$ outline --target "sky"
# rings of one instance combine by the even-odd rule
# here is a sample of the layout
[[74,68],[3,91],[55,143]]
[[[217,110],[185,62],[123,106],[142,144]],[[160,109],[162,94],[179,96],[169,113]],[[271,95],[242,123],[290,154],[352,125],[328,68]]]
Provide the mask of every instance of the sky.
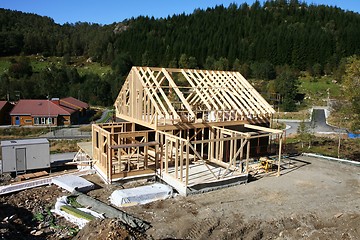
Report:
[[[33,13],[52,18],[57,23],[62,24],[67,23],[84,22],[104,24],[110,24],[114,22],[120,22],[131,17],[146,16],[154,16],[155,18],[166,17],[170,15],[183,13],[190,14],[197,8],[204,9],[218,5],[223,5],[227,7],[230,3],[236,3],[239,5],[245,2],[251,5],[255,0],[130,0],[126,1],[122,0],[36,0],[0,0],[0,8],[22,11],[22,12]],[[335,6],[348,10],[360,13],[360,1],[356,0],[307,0],[308,5],[312,3],[319,5],[321,4]]]

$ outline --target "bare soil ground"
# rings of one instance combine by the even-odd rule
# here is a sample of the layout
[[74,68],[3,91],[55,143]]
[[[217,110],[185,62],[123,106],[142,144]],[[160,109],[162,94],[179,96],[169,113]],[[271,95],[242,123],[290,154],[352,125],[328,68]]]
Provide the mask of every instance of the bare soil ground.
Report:
[[[98,220],[90,223],[77,234],[74,239],[227,239],[360,239],[360,167],[301,156],[286,160],[282,165],[282,174],[279,178],[272,174],[262,175],[253,173],[252,181],[247,184],[222,189],[202,194],[184,197],[179,195],[173,198],[144,205],[130,207],[121,209],[152,224],[152,227],[144,234],[137,233],[115,219]],[[73,238],[68,233],[72,226],[61,219],[56,219],[58,225],[64,226],[61,230],[48,226],[41,226],[37,220],[32,220],[34,214],[46,206],[54,205],[57,196],[69,194],[54,186],[46,186],[4,196],[0,196],[0,233],[3,239],[60,239]],[[97,188],[87,194],[109,204],[108,198],[113,190],[130,187],[147,183],[141,181],[119,185],[105,186],[95,175],[85,177],[97,184]],[[33,235],[37,232],[38,236]]]

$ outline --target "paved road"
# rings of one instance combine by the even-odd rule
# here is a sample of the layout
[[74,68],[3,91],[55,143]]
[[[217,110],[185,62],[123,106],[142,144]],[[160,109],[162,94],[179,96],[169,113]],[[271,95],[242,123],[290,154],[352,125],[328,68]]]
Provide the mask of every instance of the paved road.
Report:
[[[314,132],[315,133],[323,133],[327,134],[336,133],[346,133],[346,130],[331,126],[326,123],[325,109],[319,108],[313,108],[312,118],[310,122],[305,122],[306,125],[309,126],[310,130]],[[286,134],[288,135],[297,133],[297,130],[299,126],[301,121],[287,121],[285,120],[283,121],[287,126]]]
[[[101,118],[96,121],[98,123],[102,123],[108,115],[108,113],[112,111],[113,110],[107,109],[105,109],[102,114]],[[113,118],[109,118],[107,122],[111,121],[112,119]]]
[[314,132],[319,133],[323,133],[321,132],[327,133],[334,132],[338,132],[339,129],[335,127],[329,126],[326,122],[326,118],[324,109],[313,109],[312,119],[310,127],[311,129],[313,126]]
[[50,154],[50,160],[51,166],[61,165],[65,162],[69,162],[72,161],[75,156],[77,152],[70,152],[66,153],[62,153],[54,154]]

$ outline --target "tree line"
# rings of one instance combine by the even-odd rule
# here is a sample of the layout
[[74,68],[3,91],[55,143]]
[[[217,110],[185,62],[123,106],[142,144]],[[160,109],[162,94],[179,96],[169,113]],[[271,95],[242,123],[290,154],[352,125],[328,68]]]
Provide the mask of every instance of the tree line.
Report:
[[[197,9],[191,14],[180,14],[158,19],[144,16],[124,20],[123,22],[104,25],[80,22],[73,24],[58,25],[50,18],[10,10],[0,9],[0,56],[40,54],[47,56],[82,56],[91,57],[93,61],[112,66],[114,73],[105,80],[111,88],[119,84],[114,83],[124,76],[132,65],[230,70],[240,71],[246,78],[255,78],[268,80],[285,78],[285,83],[289,85],[296,76],[299,71],[307,71],[313,75],[332,74],[336,73],[346,57],[360,53],[360,27],[360,14],[329,6],[309,4],[295,0],[275,0],[260,4],[259,0],[250,5],[244,3],[240,5],[230,4],[227,8],[221,5],[203,10]],[[284,93],[293,107],[297,88],[290,86],[291,92]],[[83,84],[76,82],[68,89],[76,93],[76,84]],[[273,91],[280,91],[281,87],[276,87]],[[276,86],[283,84],[279,79]],[[73,83],[68,79],[66,83]]]

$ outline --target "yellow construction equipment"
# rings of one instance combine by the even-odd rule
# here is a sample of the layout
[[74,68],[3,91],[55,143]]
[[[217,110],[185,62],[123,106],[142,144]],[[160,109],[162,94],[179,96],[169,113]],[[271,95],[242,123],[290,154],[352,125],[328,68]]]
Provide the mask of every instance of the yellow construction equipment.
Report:
[[259,169],[264,169],[266,173],[267,172],[272,170],[274,160],[272,160],[267,157],[260,157],[259,160],[260,164],[259,162]]

